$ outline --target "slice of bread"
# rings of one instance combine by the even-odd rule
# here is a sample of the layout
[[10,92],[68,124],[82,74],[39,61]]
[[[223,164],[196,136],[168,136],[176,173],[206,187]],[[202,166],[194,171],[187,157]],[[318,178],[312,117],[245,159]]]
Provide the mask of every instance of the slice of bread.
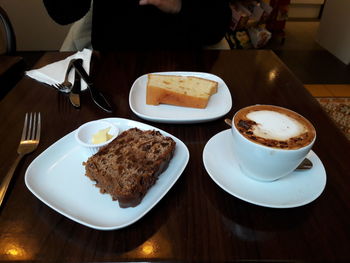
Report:
[[87,177],[96,182],[96,186],[100,188],[100,193],[107,193],[111,195],[113,200],[118,200],[120,207],[124,208],[137,206],[141,201],[147,192],[156,182],[160,174],[166,169],[175,149],[176,143],[172,138],[163,136],[159,131],[150,130],[144,131],[136,128],[132,128],[123,132],[109,144],[99,150],[96,154],[92,156],[84,163]]
[[217,92],[218,84],[216,81],[206,79],[192,76],[165,75],[155,74],[149,74],[148,78],[146,96],[146,104],[152,105],[167,104],[189,107],[200,108],[204,108],[207,106],[210,96]]

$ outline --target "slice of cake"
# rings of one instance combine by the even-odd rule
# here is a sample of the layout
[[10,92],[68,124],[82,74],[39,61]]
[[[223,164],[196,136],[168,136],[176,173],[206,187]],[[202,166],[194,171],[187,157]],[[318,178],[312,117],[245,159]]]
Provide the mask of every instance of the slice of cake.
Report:
[[216,81],[206,79],[192,76],[165,75],[155,74],[149,74],[148,78],[146,96],[146,104],[153,105],[159,105],[160,103],[181,106],[199,108],[204,108],[207,106],[210,96],[217,92],[218,84]]
[[96,154],[92,156],[84,163],[86,171],[86,175],[92,180],[96,182],[96,186],[100,188],[101,193],[107,193],[111,195],[113,200],[118,200],[120,207],[124,208],[137,206],[141,201],[147,192],[156,182],[160,174],[166,169],[175,149],[176,143],[172,138],[163,136],[159,131],[151,130],[143,131],[137,128],[133,128],[123,132],[109,144],[99,150]]

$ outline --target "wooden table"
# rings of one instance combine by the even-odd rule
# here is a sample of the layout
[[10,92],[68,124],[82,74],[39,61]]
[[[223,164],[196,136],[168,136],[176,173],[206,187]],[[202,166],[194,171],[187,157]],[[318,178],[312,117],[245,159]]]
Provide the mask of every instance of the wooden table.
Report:
[[4,97],[11,88],[20,80],[23,75],[25,68],[25,63],[22,57],[18,56],[14,56],[0,55],[0,100]]
[[[0,261],[7,261],[83,262],[122,261],[234,261],[239,260],[350,261],[350,163],[349,159],[350,145],[348,141],[290,70],[271,51],[257,50],[243,51],[152,52],[93,54],[92,73],[96,85],[111,101],[116,111],[112,114],[105,113],[93,104],[87,93],[82,96],[82,109],[76,110],[67,103],[67,99],[52,89],[25,76],[0,104],[0,178],[4,175],[15,158],[25,113],[41,111],[43,120],[42,135],[39,148],[20,163],[0,214]],[[190,153],[189,163],[178,181],[159,203],[139,221],[122,229],[111,231],[99,231],[79,224],[54,211],[36,198],[25,186],[24,175],[29,164],[53,143],[85,122],[106,117],[122,117],[150,124],[173,134],[186,144]],[[282,209],[267,208],[245,202],[225,192],[208,175],[203,165],[202,156],[203,148],[211,137],[227,128],[222,118],[231,117],[239,108],[256,103],[285,106],[300,113],[312,121],[317,131],[317,140],[313,148],[323,163],[327,172],[327,185],[321,196],[310,204],[296,208]],[[213,73],[222,78],[230,89],[234,105],[227,115],[215,121],[198,124],[164,124],[145,121],[133,114],[128,103],[129,89],[136,78],[146,73],[159,71],[196,71]],[[37,67],[62,59],[70,54],[64,53],[46,53],[38,63]]]

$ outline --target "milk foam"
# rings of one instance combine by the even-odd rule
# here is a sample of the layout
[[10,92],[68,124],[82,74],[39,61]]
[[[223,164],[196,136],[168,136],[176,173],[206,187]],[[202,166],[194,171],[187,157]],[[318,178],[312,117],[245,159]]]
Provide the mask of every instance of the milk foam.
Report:
[[278,140],[283,141],[288,139],[299,135],[305,132],[306,128],[302,124],[296,120],[284,114],[279,113],[274,111],[266,110],[262,110],[258,111],[254,111],[247,114],[247,118],[256,122],[258,124],[253,127],[253,132],[255,136],[270,139]]

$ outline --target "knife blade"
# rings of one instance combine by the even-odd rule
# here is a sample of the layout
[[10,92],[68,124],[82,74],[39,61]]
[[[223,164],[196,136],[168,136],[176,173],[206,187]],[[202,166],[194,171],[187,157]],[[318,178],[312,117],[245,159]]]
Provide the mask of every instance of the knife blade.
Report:
[[81,63],[75,61],[74,60],[73,65],[76,71],[84,81],[85,81],[90,92],[91,97],[95,104],[105,111],[110,113],[113,111],[111,106],[102,93],[95,88],[91,79],[87,73],[86,72]]
[[[70,93],[69,94],[69,98],[72,105],[76,108],[80,108],[80,100],[81,82],[81,78],[77,71],[75,69],[75,74],[74,83]],[[82,61],[83,60],[79,59],[81,61],[77,61],[77,63],[82,63]]]

